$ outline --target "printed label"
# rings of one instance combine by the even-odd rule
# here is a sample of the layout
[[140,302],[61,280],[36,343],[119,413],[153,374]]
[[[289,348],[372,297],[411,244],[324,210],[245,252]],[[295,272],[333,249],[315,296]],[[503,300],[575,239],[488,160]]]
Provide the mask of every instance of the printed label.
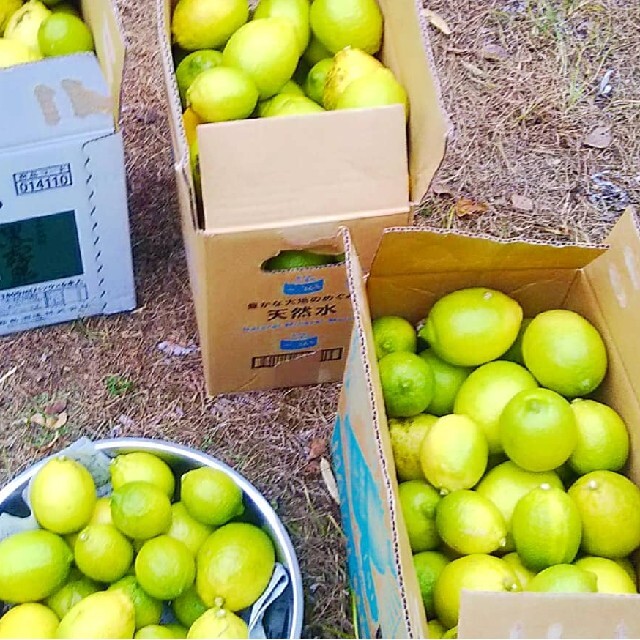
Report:
[[[29,318],[23,314],[36,314],[54,311],[70,306],[79,307],[86,303],[89,298],[87,286],[82,278],[78,278],[61,283],[31,287],[21,290],[0,292],[0,318],[21,315],[25,319]],[[5,324],[0,321],[0,325]]]
[[303,295],[321,292],[324,288],[324,279],[318,279],[308,276],[298,276],[293,282],[285,283],[283,286],[283,293],[286,295]]
[[284,339],[280,341],[280,349],[287,351],[290,351],[302,349],[310,349],[317,346],[318,342],[318,336],[311,336],[304,334],[297,334],[288,339]]
[[62,164],[41,168],[33,169],[13,174],[13,178],[16,194],[19,196],[23,196],[59,188],[72,186],[73,182],[71,168],[71,164]]
[[[251,363],[251,369],[272,368],[281,363],[290,361],[306,355],[314,353],[314,351],[309,350],[307,351],[298,351],[290,353],[285,353],[257,356],[253,357]],[[328,362],[341,360],[343,356],[343,347],[322,349],[320,352],[320,362]]]

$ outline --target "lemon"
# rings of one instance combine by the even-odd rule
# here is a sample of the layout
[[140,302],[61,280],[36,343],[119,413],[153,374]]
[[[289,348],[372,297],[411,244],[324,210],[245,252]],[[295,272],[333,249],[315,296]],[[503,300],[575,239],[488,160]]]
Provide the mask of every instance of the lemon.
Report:
[[492,502],[483,496],[471,490],[465,489],[452,492],[442,498],[436,509],[436,516],[435,520],[437,532],[444,542],[452,549],[463,554],[491,553],[504,547],[506,542],[506,524],[500,512]]
[[254,20],[273,17],[279,18],[283,18],[291,22],[295,32],[298,43],[298,55],[302,55],[309,43],[310,34],[309,17],[309,0],[260,0],[253,15]]
[[433,397],[434,385],[434,374],[426,361],[416,354],[402,351],[397,351],[384,356],[378,363],[379,374],[387,417],[409,417],[414,416],[425,411]]
[[429,638],[442,638],[445,632],[447,631],[440,621],[436,619],[430,619],[427,624]]
[[323,95],[323,106],[327,109],[335,109],[340,96],[344,93],[349,85],[358,79],[384,67],[377,59],[361,50],[349,47],[340,51],[333,56],[333,63],[327,72]]
[[187,638],[187,630],[179,625],[172,624],[164,625],[154,624],[152,625],[148,625],[138,630],[133,637],[136,639],[164,639]]
[[133,482],[147,482],[160,488],[171,500],[175,489],[175,480],[173,472],[167,463],[156,456],[147,452],[134,452],[116,456],[110,464],[110,474],[113,490],[119,490],[123,485]]
[[0,68],[5,68],[20,64],[36,61],[41,59],[41,55],[22,43],[16,40],[8,40],[0,37]]
[[323,59],[334,57],[332,52],[330,52],[311,32],[309,43],[303,55],[302,60],[307,64],[309,69]]
[[30,488],[30,500],[34,516],[42,527],[59,534],[73,533],[84,527],[91,517],[97,500],[95,484],[92,477],[85,467],[74,460],[62,457],[57,457],[51,459],[40,468],[33,479]]
[[201,72],[195,79],[187,91],[187,102],[203,122],[217,122],[237,120],[247,118],[254,111],[258,98],[258,91],[250,76],[242,70],[223,66],[219,66]]
[[437,490],[426,482],[419,480],[411,480],[398,484],[398,495],[401,509],[405,523],[411,548],[414,553],[436,549],[441,541],[437,531],[435,522],[436,508],[441,498]]
[[438,419],[427,433],[422,443],[420,454],[421,465],[426,479],[435,487],[446,493],[460,489],[472,488],[480,479],[485,471],[488,458],[487,442],[480,428],[468,417],[451,414]]
[[80,13],[78,9],[70,2],[58,2],[54,3],[50,2],[45,2],[51,9],[53,13],[66,13],[74,15],[80,17]]
[[38,41],[38,33],[41,25],[52,13],[43,3],[38,0],[29,0],[25,4],[12,14],[8,20],[5,27],[4,34],[5,39],[18,41],[30,48],[37,57],[41,57]]
[[55,613],[45,606],[39,603],[24,603],[10,609],[0,619],[0,638],[12,638],[16,639],[25,638],[56,638],[55,632],[58,626],[59,620]]
[[253,604],[266,588],[271,578],[275,563],[275,552],[273,544],[268,535],[256,526],[246,523],[231,523],[221,527],[212,533],[200,549],[197,556],[197,566],[196,589],[203,602],[208,606],[213,606],[218,598],[222,598],[224,607],[232,611],[238,611]]
[[275,96],[271,99],[270,104],[263,117],[273,117],[297,115],[322,112],[324,109],[314,102],[305,96],[299,96],[280,94]]
[[445,639],[454,639],[458,638],[458,624],[445,632],[442,637]]
[[210,609],[204,613],[193,623],[188,632],[187,639],[233,638],[242,639],[249,638],[249,631],[245,622],[239,617],[232,612],[221,608]]
[[124,639],[133,637],[135,626],[135,613],[132,601],[126,594],[118,590],[113,591],[102,591],[91,594],[79,602],[63,617],[57,630],[56,638],[89,638]]
[[111,501],[110,496],[104,496],[96,500],[93,511],[88,524],[113,524],[111,513]]
[[604,378],[607,368],[607,354],[605,345],[598,331],[590,322],[580,315],[572,311],[557,309],[538,314],[531,322],[524,333],[522,340],[522,351],[525,365],[542,385],[570,398],[587,395],[596,389]]
[[624,467],[629,454],[629,436],[627,428],[623,420],[613,409],[606,405],[592,400],[577,398],[571,402],[571,407],[574,413],[578,430],[578,442],[568,461],[570,465],[580,475],[598,470],[618,471]]
[[335,105],[335,110],[361,108],[367,108],[397,104],[403,105],[406,119],[409,115],[409,103],[407,93],[390,69],[386,68],[381,68],[351,82],[338,98]]
[[604,470],[591,472],[579,478],[568,490],[568,494],[576,504],[582,520],[582,549],[586,554],[611,558],[622,558],[631,554],[640,544],[640,489],[626,477],[614,472]]
[[309,71],[306,77],[304,88],[306,95],[320,105],[324,106],[323,102],[324,90],[329,71],[333,65],[333,58],[323,58],[316,63]]
[[525,566],[517,552],[512,552],[502,556],[502,560],[510,566],[514,572],[522,589],[524,590],[530,581],[536,574]]
[[515,341],[512,345],[501,357],[502,360],[510,361],[524,366],[524,360],[522,352],[522,338],[526,329],[529,325],[532,319],[530,318],[523,318],[522,322]]
[[38,31],[38,43],[41,53],[46,57],[69,55],[74,53],[94,51],[94,43],[92,34],[89,28],[80,17],[69,13],[61,12],[54,12],[43,21]]
[[577,566],[563,563],[552,566],[545,569],[532,578],[527,585],[526,591],[572,593],[592,593],[597,591],[597,579],[595,574],[590,571],[585,570]]
[[159,624],[163,610],[163,603],[159,600],[154,598],[144,591],[134,576],[127,576],[113,583],[109,588],[109,591],[119,590],[130,598],[134,606],[135,618],[135,629],[138,630],[148,625]]
[[418,333],[443,360],[461,366],[473,366],[480,365],[500,357],[515,341],[520,327],[523,315],[522,309],[517,302],[500,291],[482,287],[457,290],[441,297],[430,310],[423,326]]
[[376,53],[380,48],[382,40],[383,17],[376,0],[314,0],[310,12],[310,23],[313,34],[328,50],[334,53],[341,51],[346,47],[358,48],[370,54]]
[[179,596],[172,601],[172,609],[176,617],[185,627],[189,628],[208,608],[202,601],[194,586],[186,590]]
[[484,554],[472,554],[454,560],[444,567],[435,585],[434,592],[434,605],[437,616],[444,626],[450,629],[457,625],[460,606],[460,597],[463,589],[469,590],[507,592],[519,591],[520,587],[516,576],[511,567],[502,560],[496,557]]
[[510,551],[514,549],[514,545],[511,533],[511,524],[513,511],[518,501],[532,490],[545,484],[563,491],[563,484],[554,471],[540,472],[533,472],[522,469],[509,460],[498,465],[486,473],[475,489],[477,493],[490,500],[498,509],[502,515],[507,527],[507,538],[503,551]]
[[512,533],[516,550],[524,565],[531,570],[538,571],[555,564],[570,563],[575,559],[581,542],[581,523],[579,511],[573,501],[563,490],[545,485],[532,490],[519,500],[514,509],[512,517]]
[[423,439],[430,428],[438,418],[428,414],[419,414],[409,418],[389,418],[389,432],[392,450],[397,476],[401,481],[412,480],[425,480],[420,461],[420,451]]
[[281,101],[283,97],[300,96],[304,97],[305,95],[303,91],[295,81],[289,80],[276,95],[268,99],[260,101],[257,106],[257,113],[259,117],[264,117],[268,116],[272,105],[278,101]]
[[255,20],[244,25],[230,38],[223,51],[223,64],[243,71],[251,78],[258,90],[260,99],[265,99],[275,95],[292,76],[298,63],[298,47],[296,33],[290,21],[285,19],[272,17]]
[[415,353],[417,346],[417,335],[415,329],[412,324],[402,317],[394,316],[384,316],[373,320],[372,325],[372,331],[374,342],[377,361],[390,353],[399,352],[408,352]]
[[614,561],[610,559],[592,556],[587,556],[575,561],[574,565],[595,574],[597,579],[597,592],[602,593],[618,594],[627,593],[637,593],[635,581],[631,579],[627,572],[618,564]]
[[629,558],[616,558],[612,560],[625,571],[634,585],[635,586],[637,582],[637,577],[636,570],[633,564]]
[[466,415],[473,419],[483,430],[488,442],[490,453],[498,453],[503,450],[499,430],[499,418],[506,404],[520,391],[538,388],[536,380],[525,368],[515,363],[499,360],[483,365],[472,371],[460,387],[453,403],[453,411],[458,414]]
[[133,559],[133,548],[131,544],[116,527],[110,524],[94,524],[88,526],[80,532],[74,547],[75,563],[82,572],[91,579],[101,582],[114,582],[124,576]]
[[303,268],[315,266],[323,266],[332,263],[332,257],[328,255],[313,252],[305,250],[281,250],[278,254],[266,260],[262,265],[262,269],[266,271],[274,271]]
[[418,583],[422,599],[428,619],[432,619],[435,615],[433,591],[438,578],[444,568],[450,561],[445,555],[437,551],[424,551],[413,555],[413,564],[417,575]]
[[135,576],[143,590],[154,598],[162,600],[171,600],[178,597],[194,583],[196,567],[193,556],[182,542],[166,535],[160,535],[145,542],[137,554],[135,561]]
[[222,52],[211,49],[202,49],[188,54],[182,59],[176,67],[175,73],[180,97],[183,106],[186,105],[186,97],[187,91],[195,79],[202,71],[222,65]]
[[212,531],[211,527],[202,523],[190,515],[183,502],[176,502],[171,506],[172,514],[171,524],[167,533],[167,535],[183,542],[190,552],[195,556],[206,539]]
[[215,49],[224,45],[228,40],[249,18],[249,8],[247,0],[179,0],[173,14],[171,28],[174,40],[183,50],[192,51],[204,49]]
[[4,0],[0,5],[0,36],[2,36],[7,23],[12,14],[22,7],[23,0]]
[[187,143],[190,146],[197,143],[197,126],[205,122],[195,113],[191,107],[187,107],[183,113],[182,119]]
[[73,558],[71,551],[63,539],[59,536],[48,531],[38,529],[14,534],[0,541],[0,600],[10,603],[19,603],[42,600],[52,594],[67,578]]
[[83,575],[77,569],[72,569],[66,582],[46,599],[45,603],[56,615],[60,619],[78,602],[89,595],[98,591],[98,586],[94,581]]
[[124,535],[137,540],[145,540],[166,532],[169,528],[171,523],[171,504],[166,492],[153,484],[141,481],[128,483],[113,491],[111,498],[111,507],[113,523]]
[[574,414],[568,401],[552,390],[541,388],[519,391],[507,404],[500,415],[499,424],[500,437],[505,452],[511,460],[524,469],[537,472],[555,469],[567,460],[577,445],[578,439],[578,431]]
[[232,478],[222,470],[214,469],[207,467],[202,467],[184,473],[181,479],[181,500],[190,515],[203,524],[219,526],[240,515],[244,512],[243,497],[242,491]]
[[439,417],[453,412],[454,401],[463,383],[472,371],[471,368],[452,365],[439,358],[432,350],[427,349],[420,352],[420,356],[428,363],[434,375],[434,389],[433,398],[428,407],[428,412]]

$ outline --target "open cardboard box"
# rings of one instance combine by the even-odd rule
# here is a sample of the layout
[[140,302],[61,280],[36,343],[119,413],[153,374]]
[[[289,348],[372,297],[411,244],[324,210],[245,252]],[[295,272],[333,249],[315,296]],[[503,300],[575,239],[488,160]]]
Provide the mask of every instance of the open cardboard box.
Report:
[[[568,308],[585,316],[600,330],[608,350],[610,368],[595,397],[613,407],[623,418],[630,429],[631,447],[628,474],[636,483],[640,482],[640,371],[635,330],[640,313],[640,230],[631,210],[622,216],[609,236],[609,247],[563,246],[475,237],[434,229],[397,228],[385,231],[366,281],[350,234],[345,230],[349,284],[355,318],[332,445],[334,467],[339,489],[343,525],[346,536],[350,579],[356,598],[360,637],[428,637],[425,615],[412,562],[412,555],[397,496],[397,483],[371,329],[371,318],[394,314],[418,323],[440,296],[462,287],[483,286],[498,289],[515,298],[522,305],[526,318],[551,308]],[[640,637],[640,595],[508,593],[463,592],[458,632],[460,638],[529,638],[552,637],[587,638]]]
[[131,254],[122,135],[118,128],[125,47],[123,34],[115,7],[111,0],[81,0],[83,16],[93,32],[97,55],[90,53],[51,58],[0,70],[0,99],[2,103],[2,126],[0,130],[0,335],[97,314],[118,312],[133,309],[136,305]]
[[421,200],[443,156],[450,125],[442,109],[424,23],[417,0],[379,0],[385,19],[383,58],[407,89],[412,108],[407,128],[402,106],[397,106],[200,125],[197,132],[202,181],[202,207],[196,201],[171,51],[170,25],[173,0],[157,0],[165,78],[168,91],[176,177],[191,285],[194,298],[208,392],[212,394],[335,381],[341,379],[352,322],[344,265],[270,273],[260,270],[263,262],[283,249],[308,249],[339,254],[343,252],[340,228],[347,225],[366,268],[384,228],[411,223],[411,200]]

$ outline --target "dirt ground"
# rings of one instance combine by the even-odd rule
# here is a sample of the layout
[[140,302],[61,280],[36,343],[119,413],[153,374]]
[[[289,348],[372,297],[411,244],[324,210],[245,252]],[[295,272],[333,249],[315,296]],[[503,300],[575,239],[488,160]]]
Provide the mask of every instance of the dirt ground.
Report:
[[[340,515],[319,474],[319,461],[332,428],[339,385],[206,398],[198,350],[181,356],[167,354],[158,347],[162,342],[196,348],[198,341],[180,233],[152,0],[118,0],[130,46],[122,123],[126,144],[131,223],[139,307],[134,313],[108,318],[95,318],[0,339],[0,481],[6,481],[24,466],[83,435],[94,437],[132,435],[169,439],[200,448],[234,466],[268,496],[289,529],[300,560],[306,594],[305,637],[353,637]],[[430,32],[445,103],[456,129],[433,191],[423,203],[417,223],[496,235],[575,242],[602,241],[625,206],[640,201],[640,3],[619,0],[431,0],[428,8],[436,13]]]

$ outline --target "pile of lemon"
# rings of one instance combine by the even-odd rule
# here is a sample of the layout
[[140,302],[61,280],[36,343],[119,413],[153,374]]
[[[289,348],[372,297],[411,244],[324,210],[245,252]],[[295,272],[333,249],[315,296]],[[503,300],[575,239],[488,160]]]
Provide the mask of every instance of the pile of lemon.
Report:
[[[66,457],[53,457],[35,475],[29,490],[31,508],[40,528],[11,535],[0,542],[0,599],[12,607],[0,618],[0,638],[248,638],[248,627],[237,613],[251,606],[267,588],[275,565],[275,548],[269,536],[260,528],[241,519],[244,512],[243,492],[225,472],[204,466],[187,472],[179,478],[179,500],[173,502],[177,483],[171,468],[161,459],[145,451],[118,455],[110,465],[112,494],[98,499],[93,477],[81,463]],[[170,610],[175,623],[164,623]]]
[[89,28],[82,19],[79,7],[73,0],[27,0],[1,0],[0,5],[0,69],[24,63],[36,61],[45,57],[60,56],[83,52],[90,52],[94,50],[93,36]]
[[520,304],[502,292],[486,288],[461,289],[440,297],[417,327],[402,317],[388,316],[374,320],[372,328],[399,487],[399,498],[432,637],[456,637],[461,590],[637,593],[637,575],[628,557],[640,546],[640,489],[623,474],[629,453],[629,434],[623,419],[610,406],[591,398],[607,374],[608,356],[601,334],[586,318],[570,310],[553,309],[525,319]]

